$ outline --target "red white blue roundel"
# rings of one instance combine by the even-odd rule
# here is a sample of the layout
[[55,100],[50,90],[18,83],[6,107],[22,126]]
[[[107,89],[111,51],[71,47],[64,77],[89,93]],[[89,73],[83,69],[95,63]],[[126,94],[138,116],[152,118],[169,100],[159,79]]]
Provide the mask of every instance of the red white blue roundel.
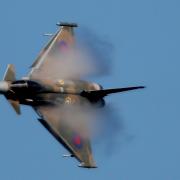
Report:
[[58,42],[58,46],[60,50],[61,51],[65,51],[69,48],[68,47],[67,43],[63,40],[62,40]]
[[77,135],[79,134],[74,134],[73,137],[72,141],[76,148],[81,149],[83,145],[83,141],[81,137],[82,136]]

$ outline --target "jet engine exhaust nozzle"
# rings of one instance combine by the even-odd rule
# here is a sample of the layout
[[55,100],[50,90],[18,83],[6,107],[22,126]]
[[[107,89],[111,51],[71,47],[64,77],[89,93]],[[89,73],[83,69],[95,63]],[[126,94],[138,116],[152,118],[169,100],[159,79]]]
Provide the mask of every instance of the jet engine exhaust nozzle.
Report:
[[8,82],[4,81],[0,81],[0,93],[2,94],[6,93],[9,89],[9,85]]

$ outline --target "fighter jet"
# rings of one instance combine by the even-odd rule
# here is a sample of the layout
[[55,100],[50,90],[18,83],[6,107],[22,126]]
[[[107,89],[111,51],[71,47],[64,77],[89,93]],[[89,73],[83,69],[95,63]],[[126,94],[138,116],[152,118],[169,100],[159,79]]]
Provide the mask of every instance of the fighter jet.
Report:
[[[64,157],[75,157],[80,163],[79,167],[89,168],[93,168],[97,167],[93,158],[90,143],[90,137],[83,133],[81,127],[85,125],[76,123],[72,123],[72,121],[68,119],[73,117],[69,116],[63,111],[67,111],[67,107],[85,107],[86,104],[97,108],[105,106],[105,97],[113,93],[118,93],[133,90],[144,88],[144,86],[129,87],[110,89],[104,89],[101,85],[82,80],[77,76],[70,77],[66,76],[59,77],[58,67],[61,65],[61,59],[69,60],[67,59],[73,56],[73,49],[76,43],[73,30],[78,25],[74,23],[58,23],[58,31],[54,34],[48,34],[51,38],[47,45],[42,50],[37,58],[31,67],[31,69],[27,76],[17,80],[16,78],[14,66],[10,63],[8,66],[3,79],[0,83],[0,94],[4,95],[14,109],[17,114],[21,114],[20,107],[21,104],[31,106],[36,112],[39,117],[38,120],[49,132],[52,136],[68,150],[69,155],[64,155]],[[74,115],[79,113],[73,112]],[[67,67],[63,67],[65,71]],[[74,124],[78,125],[74,126]]]

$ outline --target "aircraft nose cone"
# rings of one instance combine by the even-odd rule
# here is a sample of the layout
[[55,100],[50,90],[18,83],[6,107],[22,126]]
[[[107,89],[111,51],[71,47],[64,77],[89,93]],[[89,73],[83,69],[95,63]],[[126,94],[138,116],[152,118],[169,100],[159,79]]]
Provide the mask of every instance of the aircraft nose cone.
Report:
[[4,81],[0,81],[0,92],[1,94],[5,93],[9,90],[9,86],[8,82]]

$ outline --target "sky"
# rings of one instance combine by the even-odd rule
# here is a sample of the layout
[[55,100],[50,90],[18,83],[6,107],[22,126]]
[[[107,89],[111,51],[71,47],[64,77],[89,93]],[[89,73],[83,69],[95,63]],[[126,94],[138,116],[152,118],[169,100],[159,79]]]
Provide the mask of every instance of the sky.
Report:
[[93,0],[89,1],[81,0],[72,1],[68,0],[33,0],[29,1],[19,0],[0,0],[0,20],[1,24],[0,33],[0,75],[2,78],[8,63],[15,64],[18,79],[27,74],[30,66],[48,39],[42,36],[43,33],[49,33],[57,31],[56,22],[61,21],[76,22],[79,24],[79,28],[86,27],[90,29],[103,39],[111,43],[113,47],[113,55],[109,62],[109,66],[112,66],[112,72],[110,75],[95,79],[95,81],[101,84],[106,88],[139,85],[145,85],[147,89],[115,95],[107,97],[107,103],[113,106],[119,114],[119,118],[109,119],[110,122],[117,123],[120,127],[110,138],[105,135],[97,142],[92,141],[93,154],[98,166],[98,169],[82,169],[77,167],[78,163],[76,160],[62,158],[62,154],[66,154],[66,150],[48,134],[46,130],[41,126],[37,120],[37,116],[30,107],[22,107],[22,116],[17,116],[3,96],[0,99],[0,179],[9,180],[36,180],[64,179],[68,180],[73,179],[83,179],[90,180],[94,179],[145,180],[180,180],[180,145],[179,141],[180,133],[179,129],[180,125],[180,97],[179,93],[180,89],[179,77],[180,55],[180,25],[179,21],[180,15],[180,1],[176,0],[97,0]]

